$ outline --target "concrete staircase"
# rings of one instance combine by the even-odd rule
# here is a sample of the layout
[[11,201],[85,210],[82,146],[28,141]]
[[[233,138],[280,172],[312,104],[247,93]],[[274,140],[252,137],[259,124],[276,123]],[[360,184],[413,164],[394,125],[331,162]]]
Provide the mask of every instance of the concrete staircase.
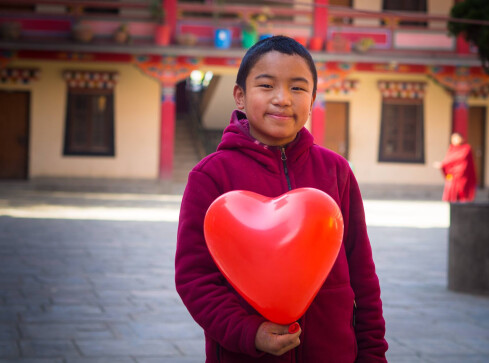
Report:
[[193,139],[188,120],[185,119],[186,115],[178,115],[176,122],[175,129],[174,159],[173,162],[173,181],[179,183],[186,183],[189,172],[200,160],[195,143],[197,141]]

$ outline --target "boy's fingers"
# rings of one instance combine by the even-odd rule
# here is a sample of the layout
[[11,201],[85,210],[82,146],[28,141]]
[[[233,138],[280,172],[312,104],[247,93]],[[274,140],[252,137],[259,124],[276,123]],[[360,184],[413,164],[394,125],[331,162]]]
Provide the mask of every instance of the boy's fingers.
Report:
[[288,328],[288,332],[289,334],[293,334],[299,331],[300,330],[300,326],[298,322],[295,322],[291,324]]
[[290,334],[286,334],[284,335],[277,336],[277,344],[276,348],[273,352],[272,354],[277,355],[281,355],[288,351],[297,347],[300,343],[299,337],[298,336],[294,337]]

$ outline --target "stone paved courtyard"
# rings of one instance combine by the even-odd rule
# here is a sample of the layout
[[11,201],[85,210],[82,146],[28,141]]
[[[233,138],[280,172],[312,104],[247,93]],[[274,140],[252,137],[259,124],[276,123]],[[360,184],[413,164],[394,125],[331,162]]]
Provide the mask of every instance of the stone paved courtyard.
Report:
[[[190,317],[175,291],[174,282],[174,255],[180,195],[54,192],[4,188],[0,184],[0,363],[99,363],[106,362],[127,363],[204,362],[203,333]],[[388,362],[489,362],[489,297],[455,293],[447,290],[447,260],[448,204],[434,201],[405,201],[365,200],[370,236],[381,284],[389,345]]]

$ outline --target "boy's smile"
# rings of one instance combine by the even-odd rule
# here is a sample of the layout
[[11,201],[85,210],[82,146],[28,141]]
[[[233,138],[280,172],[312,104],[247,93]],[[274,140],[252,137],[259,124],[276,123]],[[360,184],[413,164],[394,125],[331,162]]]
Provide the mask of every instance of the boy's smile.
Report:
[[249,121],[251,135],[260,142],[272,146],[283,146],[294,140],[298,132],[305,124],[309,116],[315,96],[313,92],[313,77],[305,60],[299,55],[290,55],[274,51],[265,54],[258,60],[250,71],[246,79],[246,92],[237,84],[234,89],[234,95],[237,107],[245,112]]

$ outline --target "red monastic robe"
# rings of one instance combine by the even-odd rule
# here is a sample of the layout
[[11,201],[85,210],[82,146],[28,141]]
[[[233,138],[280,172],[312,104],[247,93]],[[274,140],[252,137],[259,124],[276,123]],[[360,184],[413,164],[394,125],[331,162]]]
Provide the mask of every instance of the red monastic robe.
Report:
[[443,161],[442,162],[441,169],[445,176],[445,186],[442,199],[449,202],[460,201],[470,201],[474,200],[477,183],[473,157],[471,148],[469,144],[464,144],[460,145],[451,145]]

